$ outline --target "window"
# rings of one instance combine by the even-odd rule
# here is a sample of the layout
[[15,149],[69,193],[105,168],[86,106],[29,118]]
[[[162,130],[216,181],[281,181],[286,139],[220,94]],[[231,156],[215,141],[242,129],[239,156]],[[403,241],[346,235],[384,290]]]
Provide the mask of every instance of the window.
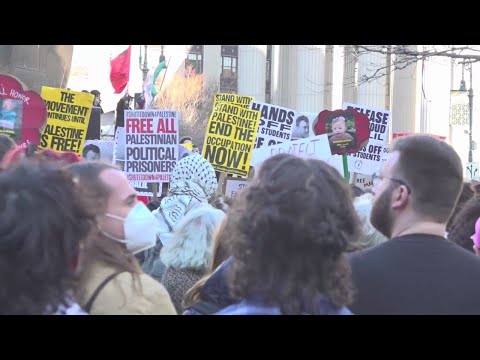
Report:
[[272,49],[272,45],[267,45],[266,64],[266,77],[265,98],[265,102],[267,103],[271,103],[271,65]]
[[222,57],[222,69],[220,83],[220,91],[228,93],[237,93],[237,84],[238,62],[238,45],[222,45],[221,51]]
[[186,71],[191,65],[196,74],[202,74],[203,72],[203,45],[192,45],[191,47],[189,46],[190,49],[187,48],[188,54],[187,52],[187,57],[185,61],[185,67]]

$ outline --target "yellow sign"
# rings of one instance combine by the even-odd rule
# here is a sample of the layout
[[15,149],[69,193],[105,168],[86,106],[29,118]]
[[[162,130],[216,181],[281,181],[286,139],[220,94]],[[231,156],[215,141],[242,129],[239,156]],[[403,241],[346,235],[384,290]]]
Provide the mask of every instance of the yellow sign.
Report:
[[260,111],[250,110],[229,102],[225,102],[216,100],[207,127],[207,131],[203,149],[203,156],[212,164],[216,171],[243,176],[247,176],[249,171],[251,158],[258,129],[261,115]]
[[63,89],[47,87],[43,86],[41,96],[45,102],[47,110],[47,124],[41,136],[40,149],[51,149],[57,151],[71,151],[76,153],[81,156],[81,152],[84,146],[89,121],[93,104],[94,95],[88,93],[78,92]]
[[250,96],[244,96],[235,94],[225,93],[219,93],[215,94],[215,102],[226,102],[234,104],[242,107],[248,109],[250,108],[250,104],[254,97]]

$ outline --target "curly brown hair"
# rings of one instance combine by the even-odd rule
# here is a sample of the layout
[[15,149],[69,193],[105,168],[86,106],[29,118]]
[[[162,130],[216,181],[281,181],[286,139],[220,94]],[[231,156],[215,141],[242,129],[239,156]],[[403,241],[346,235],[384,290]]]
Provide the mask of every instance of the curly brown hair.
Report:
[[480,216],[480,197],[474,197],[465,203],[465,204],[452,223],[450,231],[448,235],[448,239],[467,250],[474,253],[471,237],[475,232],[475,225],[477,220]]
[[349,264],[343,254],[352,242],[359,241],[359,221],[353,206],[349,187],[335,169],[320,160],[306,160],[283,154],[266,160],[252,184],[242,191],[230,210],[226,226],[231,242],[231,249],[234,259],[230,273],[230,286],[234,297],[245,299],[256,299],[268,305],[278,306],[283,314],[300,314],[310,307],[310,312],[320,313],[321,309],[313,304],[319,295],[327,297],[337,308],[350,304],[352,299],[352,290]]

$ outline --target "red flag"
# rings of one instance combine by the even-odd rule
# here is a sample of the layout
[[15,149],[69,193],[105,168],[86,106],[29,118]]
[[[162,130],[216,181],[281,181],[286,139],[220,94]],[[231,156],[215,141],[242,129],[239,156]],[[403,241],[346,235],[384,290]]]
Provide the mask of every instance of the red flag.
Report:
[[129,80],[130,64],[131,50],[131,46],[130,46],[115,58],[110,61],[111,65],[111,69],[110,78],[111,82],[116,94],[121,93],[125,88]]

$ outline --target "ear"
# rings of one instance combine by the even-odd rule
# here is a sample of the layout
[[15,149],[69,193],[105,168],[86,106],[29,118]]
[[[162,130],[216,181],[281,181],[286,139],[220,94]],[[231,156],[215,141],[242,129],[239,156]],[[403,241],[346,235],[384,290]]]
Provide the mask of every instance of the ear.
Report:
[[392,193],[392,208],[395,209],[401,209],[405,208],[408,204],[409,200],[409,194],[407,189],[404,185],[400,185],[399,187],[395,189]]

